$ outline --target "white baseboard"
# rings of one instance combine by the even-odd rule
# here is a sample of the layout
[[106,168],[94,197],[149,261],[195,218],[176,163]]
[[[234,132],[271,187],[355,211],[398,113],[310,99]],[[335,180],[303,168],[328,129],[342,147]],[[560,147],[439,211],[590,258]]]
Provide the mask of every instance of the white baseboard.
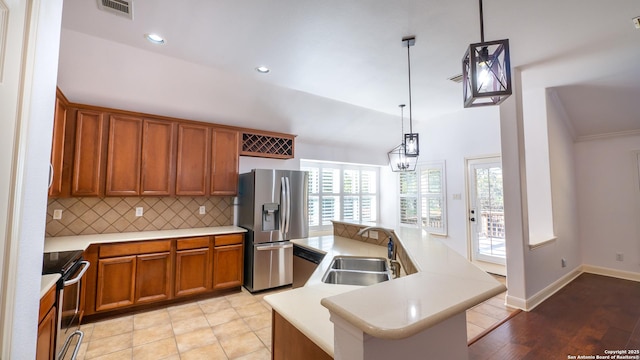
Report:
[[575,279],[582,273],[582,267],[580,266],[560,278],[529,298],[525,299],[514,297],[507,295],[506,300],[507,307],[509,306],[521,309],[525,311],[530,311]]
[[602,267],[590,265],[582,265],[582,272],[612,277],[640,282],[640,273],[620,270]]
[[505,304],[509,307],[520,309],[526,311],[526,300],[524,299],[508,295],[508,292],[507,295],[505,299]]
[[525,311],[530,311],[568,284],[583,273],[589,273],[599,275],[640,282],[640,273],[620,270],[596,266],[590,265],[581,265],[529,298],[525,299],[511,296],[507,294],[505,302],[507,306],[518,308]]

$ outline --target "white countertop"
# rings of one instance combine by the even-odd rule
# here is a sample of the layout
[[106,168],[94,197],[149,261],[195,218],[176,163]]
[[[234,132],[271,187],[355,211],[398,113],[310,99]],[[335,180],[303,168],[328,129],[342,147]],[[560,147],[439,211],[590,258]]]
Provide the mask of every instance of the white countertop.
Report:
[[[308,239],[303,245],[328,253],[305,286],[301,288],[268,296],[264,298],[273,308],[329,354],[333,356],[333,325],[329,319],[329,309],[369,335],[389,339],[399,339],[408,337],[429,328],[450,317],[466,310],[504,291],[505,287],[491,276],[472,264],[459,254],[444,244],[445,240],[430,238],[416,230],[395,231],[419,273],[366,287],[324,284],[319,280],[333,257],[338,254],[366,256],[386,256],[386,248],[336,236],[328,236]],[[369,246],[382,250],[378,255],[368,253]],[[317,310],[324,307],[325,311]]]
[[215,227],[150,231],[133,232],[98,234],[57,237],[45,237],[44,252],[64,251],[75,250],[86,250],[92,244],[100,243],[121,242],[147,240],[177,238],[238,233],[247,232],[244,228],[233,226],[221,226]]
[[48,291],[51,287],[56,285],[56,283],[61,276],[60,274],[46,274],[41,276],[41,285],[40,298],[42,298]]
[[321,279],[334,256],[343,255],[350,255],[380,257],[385,257],[387,248],[337,236],[330,235],[303,239],[291,240],[296,244],[327,254],[307,282],[303,287],[267,296],[263,299],[282,316],[304,334],[317,345],[333,357],[334,346],[333,341],[334,331],[333,324],[329,319],[330,315],[328,309],[321,305],[320,301],[324,298],[362,288],[359,286],[324,284]]

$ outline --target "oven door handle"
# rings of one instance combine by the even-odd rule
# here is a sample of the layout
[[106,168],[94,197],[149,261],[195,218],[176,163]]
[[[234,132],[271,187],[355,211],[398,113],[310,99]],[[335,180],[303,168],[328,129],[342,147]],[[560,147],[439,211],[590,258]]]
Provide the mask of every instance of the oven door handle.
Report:
[[79,282],[82,277],[88,269],[90,265],[90,261],[81,261],[80,263],[83,267],[79,274],[75,277],[72,279],[68,280],[64,282],[64,286],[69,286]]

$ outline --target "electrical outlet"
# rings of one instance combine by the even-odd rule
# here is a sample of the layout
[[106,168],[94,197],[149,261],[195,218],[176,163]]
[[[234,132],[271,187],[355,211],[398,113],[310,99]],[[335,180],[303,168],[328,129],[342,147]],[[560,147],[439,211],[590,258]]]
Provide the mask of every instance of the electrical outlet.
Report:
[[565,258],[562,258],[561,260],[561,264],[562,268],[565,268],[567,266],[567,262]]
[[199,214],[203,215],[204,214],[206,213],[206,207],[204,206],[200,206],[199,209]]
[[135,215],[136,217],[140,217],[143,216],[143,207],[136,207],[135,210]]
[[61,209],[55,209],[53,213],[53,219],[56,220],[60,220],[62,217],[63,210]]
[[624,261],[623,254],[621,253],[616,253],[616,261],[620,261],[620,262]]

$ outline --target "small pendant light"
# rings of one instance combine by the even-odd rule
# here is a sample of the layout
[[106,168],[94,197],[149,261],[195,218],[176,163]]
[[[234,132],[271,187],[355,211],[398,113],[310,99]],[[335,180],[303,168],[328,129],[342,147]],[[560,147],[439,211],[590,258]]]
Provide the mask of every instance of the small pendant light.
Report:
[[499,104],[509,97],[512,93],[510,66],[509,43],[508,39],[485,42],[484,37],[484,29],[482,0],[479,0],[481,43],[470,44],[463,58],[462,64],[463,70],[463,92],[464,108]]
[[415,171],[416,166],[417,162],[417,156],[406,156],[406,147],[404,141],[405,137],[404,130],[404,110],[405,104],[400,104],[402,125],[401,127],[402,143],[394,148],[389,153],[388,151],[389,164],[393,172],[408,172]]
[[409,36],[402,39],[403,43],[407,48],[408,75],[409,103],[409,110],[410,132],[404,135],[405,153],[406,157],[417,157],[419,154],[419,133],[413,133],[412,124],[412,103],[411,80],[411,72],[410,51],[410,47],[415,45],[415,36]]

